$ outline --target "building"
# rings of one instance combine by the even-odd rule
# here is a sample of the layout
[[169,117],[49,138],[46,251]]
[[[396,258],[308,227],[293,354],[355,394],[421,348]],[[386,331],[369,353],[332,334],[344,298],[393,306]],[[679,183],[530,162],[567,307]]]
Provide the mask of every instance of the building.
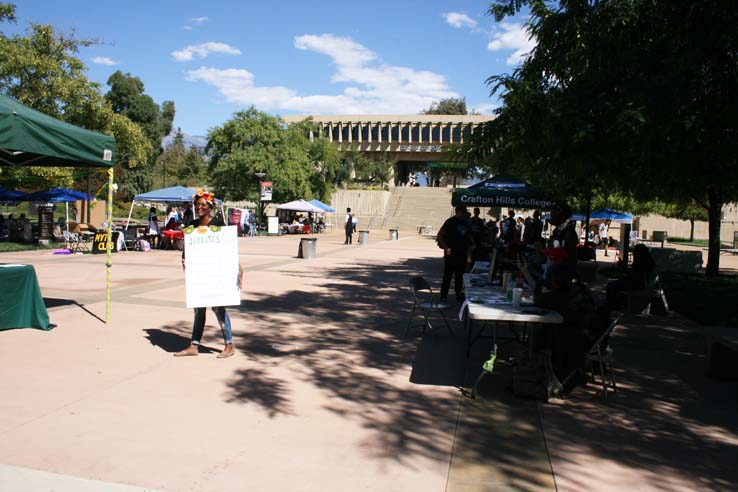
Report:
[[423,115],[311,115],[287,116],[282,119],[288,124],[296,123],[310,117],[318,125],[319,131],[342,150],[356,150],[374,157],[389,155],[394,162],[394,177],[389,186],[412,184],[412,178],[416,172],[425,170],[428,162],[442,161],[446,146],[462,143],[483,124],[493,119],[495,115]]

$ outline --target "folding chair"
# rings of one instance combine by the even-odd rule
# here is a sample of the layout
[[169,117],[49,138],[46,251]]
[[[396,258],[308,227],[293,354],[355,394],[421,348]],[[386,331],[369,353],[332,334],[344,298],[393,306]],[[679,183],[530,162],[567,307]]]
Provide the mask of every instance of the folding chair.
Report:
[[[615,392],[617,389],[614,373],[614,350],[609,344],[609,337],[614,328],[618,325],[624,314],[620,314],[615,320],[611,322],[607,328],[598,338],[590,349],[585,354],[584,359],[584,374],[587,379],[597,383],[594,365],[597,364],[604,397],[607,398],[608,388],[612,388]],[[583,371],[580,369],[576,369],[569,374],[556,388],[555,393],[561,393],[571,378]],[[587,373],[588,369],[591,374],[591,378]]]
[[448,304],[437,300],[428,282],[421,276],[414,276],[409,281],[413,297],[413,304],[408,325],[405,331],[404,337],[406,337],[410,329],[414,326],[413,321],[417,310],[422,311],[423,321],[423,335],[426,328],[433,329],[430,319],[431,314],[435,311],[439,313],[443,319],[450,334],[454,335],[443,310],[448,308]]

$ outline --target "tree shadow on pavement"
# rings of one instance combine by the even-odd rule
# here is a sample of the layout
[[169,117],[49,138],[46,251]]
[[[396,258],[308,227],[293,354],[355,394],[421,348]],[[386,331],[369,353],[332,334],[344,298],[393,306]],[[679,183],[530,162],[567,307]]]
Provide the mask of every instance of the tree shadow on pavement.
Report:
[[[617,360],[619,389],[604,399],[583,391],[576,391],[568,401],[543,407],[546,434],[554,449],[569,449],[566,453],[553,453],[564,469],[575,470],[578,455],[592,455],[638,472],[641,485],[652,490],[731,490],[738,481],[738,414],[735,402],[735,387],[721,395],[714,390],[715,383],[705,380],[704,339],[701,334],[686,330],[679,319],[638,316],[625,321],[625,326],[617,328],[612,337],[618,356]],[[579,467],[576,475],[567,473],[557,481],[563,490],[576,490],[589,487],[600,480],[597,470]]]

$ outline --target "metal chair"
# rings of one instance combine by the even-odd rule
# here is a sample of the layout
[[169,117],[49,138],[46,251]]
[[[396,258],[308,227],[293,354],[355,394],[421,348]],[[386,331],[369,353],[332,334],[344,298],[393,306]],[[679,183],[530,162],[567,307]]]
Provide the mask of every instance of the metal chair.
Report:
[[450,334],[454,335],[443,310],[449,307],[447,303],[439,302],[436,298],[428,282],[421,276],[414,276],[409,281],[413,297],[413,304],[408,325],[405,331],[404,337],[406,337],[410,329],[414,326],[419,326],[412,324],[417,311],[421,311],[423,318],[423,335],[426,328],[433,329],[432,325],[430,321],[431,314],[435,311],[439,313],[443,319]]
[[[619,324],[624,314],[620,314],[616,319],[609,324],[607,328],[598,338],[590,349],[585,353],[584,360],[584,371],[577,369],[572,372],[558,385],[554,392],[558,394],[562,393],[570,379],[582,372],[588,380],[597,383],[596,373],[599,374],[604,397],[607,398],[608,388],[612,388],[615,392],[617,388],[614,373],[614,367],[615,357],[614,350],[609,344],[609,337],[614,328]],[[597,365],[597,373],[595,371],[595,365]]]

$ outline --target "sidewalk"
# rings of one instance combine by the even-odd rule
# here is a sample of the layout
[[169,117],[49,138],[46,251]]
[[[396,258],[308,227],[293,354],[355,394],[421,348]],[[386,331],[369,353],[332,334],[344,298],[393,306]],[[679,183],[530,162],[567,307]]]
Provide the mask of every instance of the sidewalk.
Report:
[[105,256],[54,256],[42,251],[1,254],[0,261],[34,264],[55,330],[15,330],[0,332],[0,490],[86,490],[73,480],[92,480],[96,490],[228,491],[232,490],[313,491],[365,490],[369,491],[608,490],[728,490],[735,486],[738,443],[735,383],[716,384],[702,378],[703,343],[681,319],[632,317],[615,333],[621,390],[604,400],[583,389],[568,400],[543,405],[513,397],[506,389],[505,363],[482,384],[480,399],[470,400],[458,390],[475,378],[488,346],[479,340],[467,362],[459,322],[454,322],[455,339],[441,331],[402,339],[409,310],[408,275],[420,273],[439,282],[443,262],[433,238],[402,234],[399,241],[385,241],[386,235],[373,231],[368,245],[343,246],[343,233],[318,234],[317,259],[295,259],[300,236],[241,238],[240,255],[245,271],[241,306],[230,309],[238,355],[226,360],[214,358],[223,343],[211,312],[206,327],[205,354],[181,360],[170,355],[188,343],[193,312],[183,307],[184,283],[177,251],[127,252],[113,255],[112,323],[104,325]]

